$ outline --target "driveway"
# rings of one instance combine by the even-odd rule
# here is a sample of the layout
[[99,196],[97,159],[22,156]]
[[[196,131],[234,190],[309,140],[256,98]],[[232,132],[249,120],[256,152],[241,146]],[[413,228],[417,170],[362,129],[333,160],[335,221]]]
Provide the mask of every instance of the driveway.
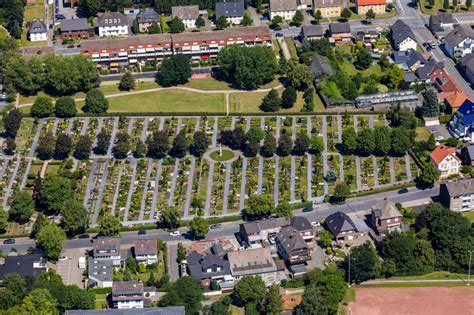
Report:
[[317,241],[313,241],[312,246],[313,250],[311,255],[312,259],[311,260],[307,262],[308,266],[308,269],[315,269],[313,268],[325,269],[326,267],[324,264],[324,260],[328,259],[329,258],[327,254],[325,252],[316,242]]

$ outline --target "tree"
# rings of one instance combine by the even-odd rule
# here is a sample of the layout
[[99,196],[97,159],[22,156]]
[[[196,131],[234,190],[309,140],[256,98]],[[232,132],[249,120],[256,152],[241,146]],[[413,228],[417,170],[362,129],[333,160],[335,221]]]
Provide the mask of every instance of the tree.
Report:
[[257,218],[269,216],[272,212],[273,208],[273,202],[268,196],[264,195],[251,195],[248,200],[248,205],[245,210],[245,215],[251,217]]
[[276,151],[276,140],[272,133],[273,132],[268,132],[265,137],[264,140],[262,148],[261,146],[260,154],[265,157],[273,157]]
[[471,8],[472,4],[472,0],[466,0],[466,6],[469,10]]
[[296,101],[297,95],[296,89],[291,86],[287,86],[289,87],[286,87],[282,94],[282,103],[281,103],[283,108],[292,108]]
[[190,148],[190,152],[195,156],[198,157],[202,157],[202,156],[206,151],[209,145],[209,142],[206,135],[203,131],[196,131],[193,136],[193,142]]
[[366,13],[366,20],[370,21],[369,22],[370,24],[372,20],[375,19],[376,14],[375,13],[373,10],[374,9],[369,9]]
[[258,153],[260,149],[260,145],[259,142],[253,141],[249,141],[245,143],[244,148],[244,155],[248,157],[255,157]]
[[225,15],[222,15],[217,18],[215,23],[216,27],[218,30],[222,30],[228,27],[229,25],[229,24]]
[[393,128],[391,132],[391,149],[393,154],[399,156],[400,156],[404,155],[407,151],[411,149],[413,142],[412,136],[411,135],[409,131],[401,127],[397,128]]
[[220,300],[213,302],[208,310],[204,310],[203,314],[208,315],[230,315],[229,309],[229,305],[223,301]]
[[42,227],[49,223],[48,219],[41,213],[39,213],[33,226],[30,233],[30,238],[35,239],[36,239],[37,236]]
[[241,21],[241,25],[244,26],[251,26],[253,23],[253,21],[251,17],[249,16],[247,12],[245,12],[242,20]]
[[357,148],[357,134],[354,128],[350,128],[344,129],[342,135],[342,143],[344,151],[347,154],[353,154],[356,152]]
[[5,141],[5,145],[4,152],[6,155],[13,155],[16,149],[16,145],[15,138],[11,137],[7,137]]
[[201,239],[205,237],[209,230],[209,225],[207,221],[204,218],[200,217],[195,217],[190,221],[189,226],[191,231],[196,239]]
[[437,146],[436,144],[436,140],[434,134],[430,134],[430,135],[427,142],[427,148],[429,151],[433,151],[436,147]]
[[283,311],[283,305],[282,298],[279,292],[279,287],[276,285],[271,285],[268,290],[263,301],[262,306],[264,313],[270,315],[278,315],[282,313]]
[[350,281],[358,284],[365,281],[376,278],[380,272],[380,262],[378,257],[375,252],[375,249],[369,244],[365,243],[365,244],[358,246],[352,248],[350,256],[346,256],[346,262],[345,260],[346,269],[349,264],[349,258],[350,260]]
[[114,147],[112,151],[113,151],[114,157],[117,159],[124,159],[127,157],[130,150],[130,137],[128,133],[126,132],[119,132],[116,137],[116,142]]
[[104,128],[98,133],[97,138],[96,147],[94,148],[94,152],[99,155],[105,155],[108,151],[108,149],[110,145],[111,136],[110,132],[106,129]]
[[344,297],[346,293],[346,284],[344,278],[344,274],[343,270],[334,267],[330,265],[323,272],[319,269],[314,269],[307,274],[308,286],[313,285],[317,287],[321,290],[321,294],[325,302],[324,304],[329,310],[329,314],[337,314],[338,307],[340,303]]
[[21,307],[22,311],[26,314],[53,314],[57,313],[56,306],[56,300],[52,297],[50,292],[46,289],[35,289],[29,293],[25,298]]
[[3,123],[5,131],[6,136],[15,138],[21,123],[22,116],[19,110],[15,108],[11,110],[7,113],[7,114],[3,116]]
[[260,106],[260,109],[265,112],[277,112],[282,102],[282,100],[275,89],[271,89],[267,95],[263,98],[262,103]]
[[445,10],[449,9],[449,0],[444,0],[443,3],[443,7]]
[[294,154],[302,156],[303,155],[309,150],[310,144],[310,140],[306,133],[302,132],[297,135],[297,136],[294,142],[294,145],[293,150]]
[[220,50],[218,57],[218,63],[222,72],[223,76],[237,88],[241,89],[252,90],[257,88],[262,85],[272,81],[276,70],[277,70],[277,63],[275,54],[267,47],[258,45],[252,47],[248,47],[240,45],[230,45]]
[[92,147],[92,142],[90,137],[86,134],[79,137],[78,141],[76,143],[74,153],[74,157],[79,160],[85,160],[89,159],[90,154]]
[[380,59],[379,59],[378,63],[383,71],[389,68],[390,67],[390,63],[388,59],[386,54],[382,54]]
[[80,0],[79,3],[79,5],[83,10],[87,17],[92,17],[96,15],[99,10],[101,5],[100,0]]
[[162,210],[160,216],[159,223],[166,228],[173,230],[177,229],[180,225],[180,215],[178,210],[174,207],[169,206],[165,206]]
[[56,116],[62,118],[68,118],[73,117],[77,114],[77,110],[75,102],[73,98],[68,96],[64,96],[57,99],[55,105],[54,111]]
[[73,199],[65,200],[63,206],[61,210],[61,221],[64,231],[70,236],[75,235],[83,231],[88,221],[88,212],[84,207],[81,202]]
[[297,26],[300,26],[304,21],[304,17],[301,11],[297,9],[292,19],[292,23]]
[[34,102],[31,108],[30,112],[33,117],[40,118],[48,117],[52,115],[54,111],[54,107],[51,98],[47,96],[38,96]]
[[186,154],[188,150],[189,146],[186,136],[186,130],[182,129],[175,138],[173,142],[173,145],[169,154],[177,158],[183,158]]
[[290,85],[296,89],[303,89],[311,85],[313,78],[308,66],[306,64],[300,63],[296,57],[292,57],[288,62],[285,68],[285,73]]
[[31,285],[27,285],[26,280],[16,273],[7,273],[3,279],[3,285],[4,289],[0,295],[0,305],[1,309],[7,309],[15,306],[20,304],[26,295],[27,295]]
[[387,85],[390,90],[398,90],[400,85],[403,81],[403,77],[404,71],[396,65],[392,65],[392,66],[387,72],[385,79]]
[[169,141],[169,137],[166,131],[162,130],[158,131],[155,131],[152,136],[148,141],[148,156],[154,159],[161,159],[166,156],[169,150],[170,146]]
[[171,21],[169,25],[170,27],[170,32],[173,33],[181,33],[185,31],[185,27],[184,24],[181,19],[176,16]]
[[361,70],[365,70],[369,68],[371,66],[372,62],[372,57],[370,53],[367,48],[364,47],[360,49],[359,50],[356,55],[355,65],[357,69]]
[[130,71],[127,71],[122,77],[120,82],[119,85],[119,89],[123,91],[129,91],[135,88],[135,79]]
[[347,21],[352,15],[352,13],[349,8],[344,8],[341,13],[341,18]]
[[280,136],[278,143],[277,154],[280,156],[287,156],[291,153],[292,147],[292,140],[290,136],[286,133],[282,133]]
[[350,189],[346,182],[339,182],[341,183],[337,183],[334,190],[334,195],[333,197],[338,201],[344,201],[350,194]]
[[297,307],[296,312],[297,315],[317,315],[328,314],[328,308],[325,300],[322,294],[322,290],[315,285],[309,285],[305,287],[303,296],[301,302],[301,304]]
[[435,181],[439,178],[439,174],[435,167],[431,162],[428,162],[424,164],[421,174],[417,177],[417,183],[422,186],[429,187],[433,187]]
[[49,160],[53,156],[55,149],[55,139],[53,134],[51,130],[40,136],[36,149],[36,152],[41,160]]
[[320,242],[323,248],[326,248],[330,246],[332,242],[333,238],[333,236],[330,232],[326,230],[323,230],[318,233],[319,239],[320,237]]
[[279,217],[283,217],[289,219],[290,219],[293,217],[293,213],[291,208],[289,204],[286,202],[282,202],[277,205],[274,211],[275,215]]
[[391,148],[391,131],[388,127],[382,126],[378,126],[374,128],[375,151],[375,152],[381,156],[386,156],[390,150]]
[[198,16],[198,18],[196,20],[195,24],[197,28],[201,28],[205,26],[205,21],[202,16]]
[[37,236],[37,242],[41,249],[42,248],[46,255],[49,259],[56,260],[61,254],[62,247],[66,237],[65,233],[62,229],[57,226],[53,224],[48,224],[42,228],[39,232]]
[[[34,210],[34,202],[31,196],[27,192],[23,191],[18,191],[13,194],[13,198],[10,209],[8,212],[9,216],[9,219],[18,223],[21,224],[28,222]],[[4,213],[3,209],[0,210]]]
[[314,154],[315,155],[320,155],[324,150],[324,141],[322,137],[318,136],[314,137],[312,137],[311,142],[310,153]]
[[246,140],[250,142],[260,142],[265,136],[265,132],[258,126],[251,126],[247,132],[246,135]]
[[321,24],[320,23],[321,18],[322,20],[322,15],[320,10],[318,9],[315,13],[314,18],[317,25]]
[[37,202],[42,209],[48,214],[53,214],[60,213],[63,206],[65,200],[74,199],[74,191],[72,187],[71,180],[67,178],[57,175],[47,174],[41,182],[37,197]]
[[277,15],[272,18],[270,27],[274,29],[275,28],[277,27],[284,22],[283,18],[281,16]]
[[7,227],[8,227],[8,218],[9,216],[7,212],[2,209],[1,210],[3,211],[0,211],[0,233],[4,233],[5,232]]
[[159,306],[185,306],[185,310],[186,314],[197,315],[199,314],[202,308],[201,301],[205,299],[203,295],[204,289],[201,283],[197,280],[189,276],[185,276],[178,279],[171,287],[167,292],[167,293],[159,302]]
[[257,276],[243,276],[239,281],[234,287],[234,293],[237,298],[244,304],[251,303],[257,303],[263,300],[265,296],[266,288],[264,283],[261,277]]
[[121,224],[120,219],[115,216],[111,214],[105,214],[98,220],[99,226],[99,234],[102,236],[118,236],[120,232],[121,226]]
[[387,118],[390,122],[391,127],[401,127],[405,129],[415,129],[417,122],[415,115],[411,112],[409,108],[405,107],[400,107],[402,105],[398,104],[391,107],[387,114]]
[[58,160],[63,160],[67,158],[68,158],[72,148],[72,141],[71,137],[64,133],[60,133],[62,134],[59,134],[56,140],[54,151],[54,158]]
[[371,128],[364,128],[358,133],[357,138],[357,151],[361,154],[366,156],[370,154],[375,151],[376,147],[375,146],[375,139],[374,130]]
[[157,25],[159,24],[155,22],[153,23],[148,27],[147,32],[149,34],[159,34],[161,33],[161,29],[159,25]]
[[145,156],[147,152],[147,147],[145,143],[143,141],[139,140],[138,140],[135,146],[135,148],[133,152],[133,156],[138,159],[139,158],[141,158]]
[[97,114],[101,114],[107,112],[109,103],[100,89],[95,88],[90,90],[86,93],[85,104],[82,110],[86,113]]
[[423,94],[422,115],[424,117],[436,117],[439,115],[440,111],[440,107],[436,96],[433,90],[429,89]]
[[162,86],[167,87],[174,86],[187,83],[192,73],[191,66],[188,57],[182,54],[176,54],[164,59],[158,69],[157,76],[157,82]]

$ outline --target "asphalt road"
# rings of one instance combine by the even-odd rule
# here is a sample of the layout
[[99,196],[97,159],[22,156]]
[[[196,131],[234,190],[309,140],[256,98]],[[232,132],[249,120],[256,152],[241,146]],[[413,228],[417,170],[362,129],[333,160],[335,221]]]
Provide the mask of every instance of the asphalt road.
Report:
[[[301,208],[294,213],[306,217],[310,221],[319,221],[338,211],[349,213],[364,210],[369,210],[372,206],[386,198],[394,202],[406,203],[411,202],[422,203],[427,202],[431,198],[438,196],[439,192],[439,185],[431,189],[421,190],[414,188],[410,188],[408,193],[399,194],[397,190],[373,195],[369,197],[360,197],[349,200],[347,204],[339,205],[322,204],[314,207],[313,211],[303,213]],[[149,230],[146,235],[137,236],[137,232],[125,232],[121,233],[121,245],[128,245],[133,244],[136,239],[145,238],[156,238],[165,241],[177,241],[186,239],[186,228],[181,228],[182,235],[174,237],[169,235],[168,231],[160,230]],[[206,237],[207,239],[239,233],[239,225],[243,221],[236,221],[234,222],[224,223],[220,229],[210,230]],[[15,245],[0,245],[0,250],[7,254],[13,246],[18,252],[24,252],[31,246],[35,246],[35,241],[27,238],[18,238]],[[72,240],[67,240],[64,245],[64,249],[71,249],[88,247],[92,246],[92,239],[74,239]],[[91,237],[95,236],[91,233]]]

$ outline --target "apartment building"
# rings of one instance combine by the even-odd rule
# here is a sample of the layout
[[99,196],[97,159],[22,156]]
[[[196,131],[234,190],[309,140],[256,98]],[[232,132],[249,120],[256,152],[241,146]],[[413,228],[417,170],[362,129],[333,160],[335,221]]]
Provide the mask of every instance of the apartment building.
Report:
[[99,36],[100,37],[121,36],[125,36],[129,35],[129,25],[127,17],[123,14],[119,12],[107,12],[98,17],[97,21],[97,25]]
[[135,240],[134,251],[135,257],[138,263],[144,263],[147,265],[155,263],[158,263],[157,246],[157,239],[144,240],[146,239],[141,239],[139,240]]
[[474,52],[474,31],[470,25],[457,25],[450,33],[446,35],[444,45],[445,50],[451,58],[459,58]]
[[315,0],[314,8],[314,12],[315,14],[318,10],[321,12],[321,16],[324,18],[333,17],[340,17],[343,8],[347,7],[347,0]]
[[118,238],[104,237],[100,237],[93,240],[93,255],[94,259],[101,260],[111,260],[114,266],[120,266],[121,260],[120,245],[120,241]]
[[272,20],[275,16],[279,16],[288,21],[293,19],[294,14],[295,15],[297,8],[297,1],[295,0],[270,0],[269,5],[269,16]]
[[464,178],[453,181],[446,182],[441,184],[440,189],[440,201],[448,208],[453,211],[459,212],[470,211],[474,210],[474,178]]
[[228,23],[231,24],[240,24],[243,18],[245,10],[244,1],[232,1],[228,2],[220,2],[215,4],[216,20],[221,16],[225,16]]
[[269,248],[260,248],[258,249],[251,249],[235,252],[228,253],[228,259],[230,266],[231,274],[237,282],[242,276],[260,276],[267,286],[280,283],[280,278],[279,278],[276,265]]
[[357,14],[362,15],[366,15],[366,14],[369,10],[373,10],[373,11],[376,15],[379,14],[384,14],[386,9],[386,0],[356,0],[356,8]]
[[406,23],[401,20],[397,20],[390,28],[391,32],[391,37],[393,45],[397,50],[403,51],[411,49],[416,51],[417,47],[416,37],[411,29]]
[[199,16],[199,7],[196,5],[191,5],[189,6],[180,6],[172,7],[172,15],[171,13],[172,18],[178,17],[183,23],[186,29],[187,28],[194,28],[196,27],[195,23],[197,19]]
[[219,51],[228,45],[237,44],[249,46],[260,45],[272,46],[272,36],[268,27],[264,26],[259,27],[232,28],[219,31],[207,32],[172,34],[161,34],[136,36],[123,39],[107,40],[95,40],[83,41],[81,44],[81,53],[90,58],[104,68],[116,69],[139,63],[143,63],[147,60],[152,60],[161,61],[165,58],[174,54],[186,54],[192,61],[204,60],[217,57]]
[[134,281],[126,281],[122,282],[114,282],[112,286],[112,300],[114,308],[119,309],[124,309],[143,308],[144,306],[143,299],[144,288],[143,283],[138,282]]

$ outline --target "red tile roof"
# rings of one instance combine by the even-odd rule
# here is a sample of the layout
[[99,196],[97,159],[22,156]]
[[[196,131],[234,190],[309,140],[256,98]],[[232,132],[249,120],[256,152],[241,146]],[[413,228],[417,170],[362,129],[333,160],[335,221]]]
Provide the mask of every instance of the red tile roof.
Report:
[[445,97],[445,101],[453,108],[459,108],[468,98],[465,93],[464,94],[461,90],[460,92],[451,93],[449,96]]
[[357,0],[357,6],[363,6],[380,5],[384,5],[386,4],[386,0]]
[[446,146],[442,144],[435,148],[430,155],[431,159],[438,165],[449,155],[453,155],[456,159],[458,159],[456,155],[456,148]]

